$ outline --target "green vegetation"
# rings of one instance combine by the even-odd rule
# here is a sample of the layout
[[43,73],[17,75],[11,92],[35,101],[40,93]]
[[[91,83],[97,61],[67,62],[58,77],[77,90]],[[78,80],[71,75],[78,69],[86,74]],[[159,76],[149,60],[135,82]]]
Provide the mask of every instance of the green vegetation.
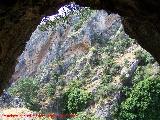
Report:
[[[104,103],[108,100],[112,100],[115,96],[120,90],[125,93],[126,97],[122,103],[115,109],[119,109],[115,119],[120,120],[154,120],[160,119],[159,111],[160,107],[158,103],[160,99],[160,76],[153,74],[155,73],[153,65],[155,62],[153,58],[150,54],[143,50],[139,50],[135,53],[136,59],[141,60],[138,66],[131,79],[134,87],[121,86],[122,82],[121,80],[129,79],[124,75],[120,74],[123,67],[129,68],[131,65],[131,61],[126,58],[123,65],[115,60],[119,59],[125,55],[125,53],[130,53],[126,50],[134,43],[132,39],[121,38],[116,37],[121,34],[120,29],[114,39],[104,40],[97,32],[92,37],[96,40],[91,41],[92,43],[89,53],[81,56],[75,55],[74,58],[69,59],[74,61],[67,67],[66,57],[60,55],[62,47],[59,43],[57,57],[55,61],[47,66],[42,66],[41,71],[39,71],[38,75],[36,74],[34,78],[27,78],[18,80],[13,86],[8,89],[9,93],[13,96],[18,96],[22,98],[27,108],[34,111],[42,112],[51,107],[57,105],[54,110],[46,111],[67,114],[73,113],[74,114],[78,114],[78,116],[69,120],[100,120],[92,112],[88,106],[94,107],[94,104],[98,104],[98,107],[105,107],[101,104]],[[71,34],[67,34],[73,39],[77,38],[77,34],[90,17],[92,15],[93,11],[88,8],[81,8],[79,11],[69,13],[69,15],[62,17],[58,17],[53,21],[49,21],[45,24],[38,27],[42,30],[58,30],[61,26],[65,30],[67,25],[72,26],[71,30]],[[77,20],[71,23],[71,22],[74,16]],[[112,110],[108,111],[112,113]],[[128,73],[127,69],[125,72]],[[62,106],[61,108],[58,106]],[[100,109],[96,107],[98,110]]]
[[18,80],[13,87],[11,87],[8,89],[9,93],[13,96],[18,96],[23,99],[23,100],[25,103],[26,107],[27,107],[32,110],[37,111],[41,110],[40,109],[40,104],[39,104],[36,96],[37,96],[39,88],[38,83],[38,81],[34,79],[30,78],[26,78],[24,79]]
[[153,75],[153,68],[152,64],[148,64],[147,66],[138,66],[137,70],[135,72],[135,74],[134,74],[132,79],[133,83],[134,84],[135,84],[142,80],[146,79],[151,76]]
[[69,89],[65,92],[63,96],[65,97],[63,97],[64,103],[64,112],[67,113],[75,113],[79,112],[83,110],[87,107],[90,100],[92,100],[92,95],[86,91],[80,88],[80,83],[74,82],[69,86]]
[[77,31],[78,31],[78,29],[82,28],[82,26],[89,18],[93,12],[93,10],[91,10],[88,8],[83,8],[79,11],[78,15],[80,20],[79,19],[79,23],[78,21],[74,26],[74,30]]
[[154,63],[155,61],[153,57],[152,58],[151,54],[144,50],[139,50],[136,52],[135,53],[136,58],[141,60],[141,65],[143,65],[143,66],[148,64],[149,63]]
[[48,83],[46,84],[45,84],[42,90],[45,92],[43,93],[46,93],[48,97],[53,97],[53,95],[54,95],[56,90],[56,86],[54,84]]
[[118,118],[120,120],[159,120],[160,118],[160,103],[159,105],[160,97],[160,77],[156,78],[152,77],[153,78],[144,79],[146,80],[141,81],[133,87],[133,89],[130,94],[128,98],[123,102],[122,103],[120,107],[120,112]]
[[113,40],[109,40],[106,44],[106,47],[104,48],[104,52],[107,52],[111,57],[115,57],[120,54],[123,54],[126,49],[130,47],[133,42],[133,40],[131,39],[121,39],[117,38]]
[[92,68],[97,66],[100,65],[101,61],[100,58],[101,60],[101,55],[99,49],[91,49],[92,51],[92,55],[90,59],[89,60],[89,64],[90,64]]
[[107,58],[107,62],[106,60],[104,64],[106,65],[104,65],[105,67],[104,71],[105,75],[109,75],[116,76],[118,73],[119,75],[120,69],[121,71],[121,66],[120,66],[114,62],[112,58]]
[[55,20],[49,20],[45,23],[40,25],[39,28],[42,31],[52,30],[54,31],[58,29],[59,27],[60,26],[65,28],[67,24],[72,24],[71,21],[72,17],[75,16],[79,17],[77,22],[75,22],[77,23],[73,25],[74,31],[78,31],[78,29],[82,28],[82,26],[89,18],[93,12],[94,11],[86,7],[80,7],[80,9],[75,11],[72,11],[65,16],[59,16],[55,17]]
[[118,91],[118,87],[111,83],[107,84],[108,85],[101,84],[98,90],[96,95],[97,95],[95,99],[100,99],[100,98],[104,99],[108,97],[111,97],[113,94],[114,93],[117,91]]
[[89,113],[84,112],[83,112],[76,113],[79,115],[77,117],[70,119],[66,119],[69,120],[102,120],[102,119],[97,117],[91,113],[87,114]]

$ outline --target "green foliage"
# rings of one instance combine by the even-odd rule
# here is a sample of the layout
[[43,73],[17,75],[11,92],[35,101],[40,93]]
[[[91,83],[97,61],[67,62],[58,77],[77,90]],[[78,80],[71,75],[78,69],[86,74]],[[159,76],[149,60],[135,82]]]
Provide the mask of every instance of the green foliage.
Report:
[[77,79],[72,81],[69,83],[69,88],[71,89],[75,88],[79,88],[83,86],[85,84],[84,81],[85,80],[81,80]]
[[103,84],[101,84],[99,88],[97,93],[97,97],[102,98],[106,98],[112,96],[112,94],[116,92],[118,89],[118,88],[115,84],[109,83],[107,85]]
[[39,111],[40,107],[40,105],[39,104],[36,95],[37,97],[39,87],[38,86],[38,81],[34,79],[30,78],[27,78],[19,80],[15,83],[16,84],[8,89],[9,93],[13,96],[18,96],[23,99],[23,100],[25,103],[26,107],[27,107],[32,110]]
[[133,83],[135,84],[141,80],[147,79],[149,77],[153,75],[153,69],[155,69],[152,64],[149,64],[145,66],[138,66],[138,67],[134,74],[132,78]]
[[149,63],[154,63],[155,61],[153,57],[152,58],[151,54],[144,50],[139,50],[135,52],[135,54],[136,58],[141,60],[141,65],[145,65]]
[[160,118],[160,103],[159,105],[160,97],[160,77],[156,78],[149,78],[142,81],[141,81],[133,87],[133,89],[130,94],[128,98],[121,104],[118,116],[118,120],[159,120]]
[[96,47],[98,48],[93,48],[91,49],[92,53],[92,55],[89,60],[89,64],[90,64],[92,68],[96,66],[100,65],[101,61],[101,59],[100,48]]
[[60,75],[56,72],[52,72],[51,75],[51,79],[54,81],[58,81]]
[[107,58],[104,60],[103,59],[103,63],[105,66],[105,70],[104,68],[105,75],[110,75],[114,76],[118,74],[119,74],[121,67],[114,62],[113,58],[109,57]]
[[103,120],[90,113],[88,114],[85,112],[79,112],[77,117],[69,119],[66,120]]
[[131,39],[126,39],[118,40],[120,39],[117,39],[113,40],[109,40],[106,44],[105,50],[104,51],[108,53],[110,55],[114,57],[115,57],[117,53],[122,54],[123,54],[125,50],[129,47],[130,47],[130,46],[133,42],[133,40]]
[[91,73],[91,68],[90,64],[86,64],[81,72],[81,76],[80,76],[82,79],[87,78],[89,78]]
[[126,58],[124,61],[124,66],[128,68],[129,68],[130,64],[128,60]]
[[120,73],[121,68],[122,67],[116,64],[113,64],[111,68],[110,69],[110,74],[114,76],[115,76]]
[[108,83],[112,82],[113,78],[112,79],[112,75],[103,75],[101,79],[101,85],[102,83],[105,87],[105,84],[107,87]]
[[113,76],[117,76],[115,75],[119,74],[121,67],[115,63],[113,58],[110,56],[108,56],[102,59],[102,65],[104,65],[104,72],[102,77],[101,78],[100,85],[95,96],[95,101],[99,100],[100,98],[105,99],[103,98],[111,97],[113,93],[115,93],[118,89],[118,87],[114,84],[111,83],[113,79]]
[[77,31],[79,30],[77,29],[80,29],[84,23],[88,20],[91,15],[93,11],[88,8],[82,8],[79,13],[79,20],[80,18],[79,22],[77,22],[74,26],[74,30]]
[[56,90],[56,86],[50,83],[48,83],[44,85],[43,89],[47,95],[49,97],[53,97],[54,94]]
[[64,93],[63,97],[64,103],[64,108],[65,106],[64,111],[66,113],[76,113],[81,111],[84,110],[87,106],[89,102],[92,98],[92,95],[86,91],[80,88],[78,84],[74,82],[71,86],[70,84],[70,88]]
[[104,59],[102,59],[103,63],[105,66],[105,70],[104,70],[106,74],[109,74],[109,71],[111,67],[115,64],[114,61],[114,59],[112,57],[108,56]]
[[74,89],[73,91],[69,91],[68,98],[69,98],[68,101],[68,110],[72,113],[74,113],[82,110],[87,107],[87,103],[89,99],[90,101],[91,97],[90,94],[85,91],[78,88]]
[[83,22],[86,22],[91,15],[93,11],[86,7],[81,7],[79,10],[73,11],[69,13],[67,14],[69,15],[63,16],[59,16],[55,17],[55,20],[50,21],[52,20],[50,20],[45,23],[40,25],[39,28],[39,30],[44,31],[52,29],[54,31],[55,29],[56,31],[59,26],[60,26],[65,28],[67,24],[70,24],[71,23],[71,19],[70,18],[74,16],[78,16],[79,17],[79,21],[75,24],[74,25],[74,30],[76,31],[83,26],[81,25],[85,23]]

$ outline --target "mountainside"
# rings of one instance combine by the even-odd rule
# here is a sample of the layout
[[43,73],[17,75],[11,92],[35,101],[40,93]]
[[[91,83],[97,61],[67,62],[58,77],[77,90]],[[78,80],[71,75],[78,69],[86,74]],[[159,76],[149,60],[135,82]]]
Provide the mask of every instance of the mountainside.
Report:
[[120,103],[128,97],[122,91],[123,88],[131,89],[136,83],[149,77],[159,77],[159,67],[150,54],[145,51],[132,39],[127,35],[125,33],[122,26],[120,16],[116,14],[109,14],[104,11],[94,11],[86,8],[78,14],[69,14],[66,21],[60,21],[59,24],[50,28],[46,31],[40,31],[41,25],[38,26],[27,43],[26,48],[18,60],[19,61],[16,67],[15,72],[10,81],[12,84],[7,91],[13,97],[18,97],[23,100],[25,108],[42,113],[73,114],[79,114],[78,118],[72,118],[78,120],[92,120],[105,119],[110,120],[114,119],[114,115]]
[[42,32],[37,28],[33,34],[32,35],[26,46],[25,50],[19,58],[19,62],[17,66],[16,67],[16,71],[14,75],[13,74],[13,79],[16,79],[16,77],[20,77],[32,75],[34,73],[39,69],[40,69],[40,66],[44,66],[50,63],[59,57],[64,60],[66,64],[69,64],[71,58],[77,55],[85,54],[89,52],[89,48],[99,40],[99,42],[106,43],[104,42],[116,33],[116,32],[119,28],[121,24],[121,21],[119,16],[115,14],[108,15],[105,11],[88,11],[93,13],[89,13],[88,20],[82,22],[84,22],[82,25],[81,21],[81,17],[80,19],[79,16],[70,16],[69,24],[66,23],[65,26],[60,26],[62,25],[57,26],[57,31],[46,31]]
[[0,79],[1,83],[0,90],[0,94],[9,84],[9,80],[14,71],[17,61],[18,56],[22,53],[25,47],[27,41],[28,41],[31,34],[36,28],[40,21],[43,16],[56,13],[57,9],[64,5],[74,1],[75,3],[85,7],[91,7],[91,9],[104,10],[115,13],[118,13],[122,18],[124,28],[128,35],[137,40],[140,45],[154,56],[154,57],[160,64],[160,58],[159,54],[160,50],[159,29],[159,1],[155,0],[149,0],[145,1],[133,0],[134,1],[128,0],[123,1],[121,0],[106,0],[108,1],[100,0],[91,0],[87,1],[81,0],[39,0],[35,1],[29,0],[23,1],[15,0],[13,1],[7,0],[3,1],[0,1],[0,12],[1,16],[0,23],[0,52]]

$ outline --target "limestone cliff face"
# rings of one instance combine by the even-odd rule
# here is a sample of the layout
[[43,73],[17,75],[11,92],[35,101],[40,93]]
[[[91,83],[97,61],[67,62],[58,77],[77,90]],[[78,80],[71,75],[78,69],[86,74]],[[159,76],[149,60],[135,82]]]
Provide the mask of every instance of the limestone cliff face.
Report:
[[[109,14],[103,10],[101,11],[92,11],[89,17],[85,21],[81,19],[80,15],[72,15],[68,17],[69,22],[59,23],[58,25],[47,31],[41,31],[37,28],[32,34],[26,45],[25,49],[19,58],[15,71],[10,82],[13,82],[17,80],[17,84],[22,78],[28,78],[22,80],[26,80],[32,78],[31,81],[38,82],[38,87],[36,95],[34,96],[36,105],[38,105],[38,111],[49,113],[63,113],[65,108],[64,103],[68,104],[68,102],[63,98],[70,87],[72,82],[81,83],[80,88],[83,90],[88,92],[94,96],[87,107],[82,111],[88,115],[92,114],[105,119],[112,120],[112,114],[118,103],[126,97],[122,92],[120,88],[124,86],[131,87],[134,83],[147,78],[143,78],[143,76],[156,76],[159,72],[159,68],[151,56],[150,56],[144,52],[144,56],[139,54],[143,51],[135,41],[125,34],[119,14]],[[143,71],[142,76],[141,74],[134,72],[138,69]],[[10,93],[16,84],[16,83],[10,87]],[[51,95],[48,95],[50,92],[51,87]],[[144,75],[146,71],[148,75]],[[152,69],[158,69],[155,71]]]
[[[121,25],[121,21],[119,16],[117,14],[113,14],[107,15],[109,14],[104,11],[93,11],[89,19],[86,21],[84,23],[76,32],[73,24],[73,26],[72,26],[68,24],[65,28],[61,26],[59,26],[57,31],[41,31],[37,28],[33,33],[30,39],[27,43],[25,50],[19,58],[18,60],[19,62],[16,67],[14,75],[12,77],[11,81],[14,81],[19,78],[31,76],[35,74],[39,71],[40,71],[41,67],[45,66],[51,63],[60,57],[62,61],[63,58],[65,64],[64,68],[65,67],[69,66],[72,62],[73,57],[84,55],[88,53],[90,48],[95,44],[99,42],[103,43],[104,42],[108,39],[115,34]],[[79,22],[79,19],[74,19],[78,17],[79,16],[72,16],[70,22],[73,23]]]
[[56,13],[57,9],[71,1],[75,1],[78,5],[79,4],[83,6],[88,6],[94,9],[101,9],[109,11],[120,14],[121,17],[122,15],[124,28],[127,34],[136,39],[140,45],[152,54],[160,64],[160,54],[159,56],[160,48],[160,42],[159,38],[160,30],[160,25],[159,20],[160,16],[159,12],[160,8],[160,2],[156,0],[106,0],[108,1],[100,0],[86,0],[88,1],[80,0],[34,0],[36,1],[30,0],[26,0],[22,1],[18,0],[2,0],[0,3],[0,16],[1,14],[0,23],[0,84],[0,91],[2,91],[7,85],[10,78],[14,71],[15,66],[17,57],[22,53],[25,47],[26,42],[29,38],[31,34],[38,24],[40,20],[45,14],[49,14]]
[[[120,16],[116,14],[109,14],[102,10],[100,11],[92,11],[88,19],[81,24],[77,29],[75,29],[76,23],[80,22],[78,15],[74,15],[69,18],[70,22],[64,26],[58,25],[57,30],[41,31],[38,28],[33,32],[31,37],[27,43],[24,51],[18,59],[19,62],[16,66],[15,72],[12,76],[11,83],[22,78],[32,77],[36,80],[43,86],[51,81],[56,81],[52,76],[54,72],[58,73],[63,79],[59,78],[59,81],[54,83],[55,85],[60,83],[63,81],[67,88],[69,82],[75,80],[79,77],[80,79],[85,80],[85,79],[89,81],[85,86],[85,88],[88,92],[93,93],[98,91],[98,87],[100,86],[100,82],[105,71],[104,70],[105,66],[96,66],[95,63],[96,60],[101,58],[102,59],[108,55],[104,55],[94,52],[90,49],[96,48],[98,44],[101,47],[106,45],[104,44],[111,40],[115,38],[121,31],[122,33],[120,37],[119,35],[119,39],[124,39],[129,37],[124,33],[123,28],[121,22]],[[36,97],[40,98],[41,110],[47,112],[61,113],[64,106],[63,105],[62,93],[60,93],[64,91],[59,89],[58,85],[56,87],[56,91],[49,101],[47,97],[46,97],[42,87],[40,91]],[[108,117],[110,118],[111,111],[119,96],[119,92],[113,94],[113,101],[106,101],[104,105],[97,106],[97,104],[89,107],[87,111],[91,111],[94,109],[93,113],[102,118]],[[89,74],[89,77],[85,77],[85,74]],[[115,85],[119,87],[118,83],[114,83]],[[57,111],[57,107],[59,108]]]

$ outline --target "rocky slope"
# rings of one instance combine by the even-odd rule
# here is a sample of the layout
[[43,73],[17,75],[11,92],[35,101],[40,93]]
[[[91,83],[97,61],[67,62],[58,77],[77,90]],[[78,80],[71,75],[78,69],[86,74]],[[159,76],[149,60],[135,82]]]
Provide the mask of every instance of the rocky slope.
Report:
[[33,33],[31,37],[26,46],[25,50],[19,58],[18,60],[19,62],[16,67],[15,72],[12,78],[13,81],[17,79],[18,78],[28,76],[35,74],[39,70],[41,66],[45,66],[54,61],[59,57],[64,60],[65,66],[63,67],[67,67],[71,64],[72,60],[70,60],[76,56],[84,55],[88,53],[91,46],[97,43],[98,42],[105,43],[107,39],[110,39],[117,31],[121,25],[121,21],[119,16],[115,14],[111,14],[109,15],[104,11],[93,11],[90,16],[89,19],[83,23],[78,30],[75,30],[76,24],[78,22],[80,22],[80,18],[77,17],[79,16],[71,16],[70,20],[69,22],[71,23],[65,25],[65,27],[61,26],[59,26],[57,31],[41,31],[37,28]]
[[[35,29],[41,18],[43,15],[48,14],[55,13],[57,9],[61,6],[71,1],[69,0],[47,0],[35,1],[27,0],[23,1],[15,0],[12,1],[7,0],[3,1],[0,1],[0,13],[1,17],[0,22],[0,76],[1,85],[0,93],[7,86],[10,78],[14,71],[15,66],[17,57],[21,54],[25,47],[26,42],[29,38],[34,29]],[[87,1],[77,0],[73,0],[78,4],[85,6],[89,6],[94,9],[102,9],[110,11],[115,13],[119,13],[123,19],[123,23],[125,30],[129,35],[137,40],[139,44],[153,55],[159,63],[160,59],[159,52],[160,52],[159,45],[160,45],[159,34],[159,15],[159,1],[155,0],[140,1],[138,0],[124,0],[126,1],[118,0],[106,0],[108,1],[100,0],[91,0]]]
[[[48,113],[52,112],[57,113],[65,113],[67,108],[71,113],[72,108],[70,106],[72,102],[64,95],[72,95],[72,91],[75,96],[78,90],[88,96],[92,95],[91,100],[87,101],[87,104],[82,102],[80,106],[81,109],[77,108],[74,112],[80,112],[80,120],[85,116],[89,116],[86,120],[90,118],[94,119],[114,119],[112,114],[121,100],[125,99],[125,95],[121,91],[122,86],[131,88],[137,82],[149,76],[156,76],[159,72],[159,67],[152,57],[138,45],[129,36],[125,34],[121,21],[120,16],[116,14],[109,14],[104,11],[94,11],[87,9],[82,12],[87,13],[82,16],[74,14],[69,15],[68,22],[62,22],[47,31],[41,31],[37,28],[32,34],[31,38],[27,43],[25,50],[18,59],[18,63],[10,83],[15,82],[8,90],[12,97],[17,96],[24,100],[26,99],[24,95],[26,94],[30,97],[28,103],[24,105],[30,109],[39,111],[43,113]],[[77,98],[78,102],[84,99],[83,94]],[[18,87],[22,87],[21,91],[16,91]],[[25,82],[27,84],[24,88]],[[72,99],[72,96],[68,97]],[[37,85],[32,87],[32,85]],[[70,92],[70,94],[66,93]]]

